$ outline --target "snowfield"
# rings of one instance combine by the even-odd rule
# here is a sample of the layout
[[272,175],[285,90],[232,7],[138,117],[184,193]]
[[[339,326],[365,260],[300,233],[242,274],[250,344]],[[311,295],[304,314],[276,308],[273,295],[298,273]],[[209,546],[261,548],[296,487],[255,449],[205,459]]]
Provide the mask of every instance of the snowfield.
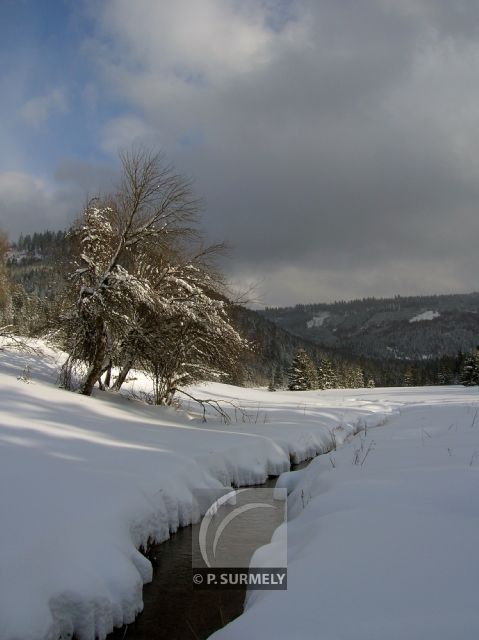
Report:
[[[277,483],[290,491],[288,509],[288,591],[250,592],[244,615],[210,637],[216,640],[242,640],[246,638],[350,640],[471,640],[479,636],[479,400],[477,388],[439,388],[372,390],[360,395],[404,403],[399,415],[380,428],[367,430],[331,454],[316,458],[305,470],[283,474]],[[271,553],[272,545],[256,551],[255,565],[266,560]]]
[[[379,424],[394,411],[397,403],[372,399],[352,401],[346,391],[334,396],[308,393],[249,390],[222,385],[209,385],[194,392],[235,402],[243,411],[230,409],[233,423],[225,426],[213,415],[205,425],[197,414],[150,406],[110,393],[98,392],[93,399],[56,388],[59,354],[42,345],[43,356],[27,356],[5,348],[0,353],[0,640],[55,640],[73,633],[81,640],[103,638],[115,626],[132,621],[142,607],[142,585],[151,579],[152,569],[149,561],[137,550],[149,540],[163,541],[176,529],[191,522],[191,492],[196,488],[263,483],[269,474],[278,474],[289,469],[290,460],[301,461],[331,447],[333,435],[340,442],[366,424]],[[147,381],[140,376],[129,386],[137,393],[146,387]]]
[[[195,488],[260,483],[269,475],[288,471],[291,461],[297,462],[330,449],[336,439],[338,450],[315,459],[305,471],[282,475],[280,482],[290,490],[288,537],[288,592],[254,592],[248,599],[246,614],[216,634],[214,638],[234,638],[417,639],[476,638],[479,630],[479,425],[477,388],[447,388],[342,390],[315,392],[271,392],[213,384],[196,389],[192,393],[233,402],[242,409],[228,408],[233,422],[227,426],[211,415],[203,424],[197,407],[185,400],[182,411],[149,406],[122,396],[99,392],[92,399],[56,388],[59,354],[42,344],[43,355],[25,355],[4,347],[0,355],[0,640],[56,640],[74,633],[79,640],[102,638],[116,625],[131,622],[142,607],[142,585],[151,579],[151,563],[137,550],[149,540],[161,541],[191,520],[191,494]],[[137,393],[146,388],[147,382],[141,375],[129,387]],[[256,553],[266,559],[271,551],[267,545]]]

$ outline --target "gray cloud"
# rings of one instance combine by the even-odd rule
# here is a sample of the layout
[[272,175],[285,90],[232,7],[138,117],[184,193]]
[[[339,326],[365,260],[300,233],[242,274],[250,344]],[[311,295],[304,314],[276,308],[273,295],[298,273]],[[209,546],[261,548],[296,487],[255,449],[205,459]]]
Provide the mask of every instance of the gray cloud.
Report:
[[11,239],[15,240],[21,232],[30,233],[37,231],[63,229],[68,227],[81,212],[86,200],[90,197],[106,193],[112,189],[118,180],[118,168],[113,165],[96,165],[74,159],[66,159],[58,165],[50,182],[36,178],[29,174],[21,172],[0,172],[0,228],[8,233]]
[[69,215],[73,217],[72,196],[69,190],[52,189],[42,181],[34,178],[31,175],[19,172],[5,172],[0,174],[0,227],[9,234],[12,239],[16,239],[20,232],[31,232],[40,230],[60,228],[66,226]]
[[[212,239],[226,239],[235,249],[224,267],[239,282],[258,279],[261,299],[269,305],[361,296],[468,290],[476,288],[479,184],[479,5],[471,0],[363,0],[290,0],[214,0],[169,2],[154,0],[109,0],[89,5],[95,31],[84,47],[99,78],[100,96],[119,96],[125,109],[105,124],[100,145],[109,152],[132,141],[162,146],[179,168],[195,178],[198,193],[208,201],[203,223]],[[69,162],[58,168],[56,179],[62,181],[54,199],[111,184],[112,174]]]
[[64,185],[64,188],[68,188],[81,194],[85,197],[91,197],[107,193],[116,187],[119,176],[119,169],[116,163],[100,165],[78,160],[73,158],[66,158],[56,168],[54,175],[56,182]]
[[[234,242],[243,274],[264,273],[263,301],[274,303],[320,299],[477,288],[476,278],[479,262],[475,248],[479,228],[477,212],[479,199],[477,122],[478,118],[478,44],[470,27],[459,34],[457,20],[448,34],[446,16],[440,13],[441,23],[436,27],[429,12],[397,15],[390,4],[387,20],[374,19],[381,3],[355,3],[364,13],[362,20],[347,22],[334,3],[329,10],[336,25],[344,18],[345,33],[341,45],[327,19],[322,31],[329,32],[325,46],[318,28],[313,48],[281,61],[266,71],[237,84],[225,95],[215,96],[214,124],[208,128],[206,147],[191,152],[191,167],[200,167],[200,184],[207,185],[210,207],[208,225]],[[323,17],[326,3],[321,3],[316,19]],[[348,3],[341,3],[342,13],[352,8]]]

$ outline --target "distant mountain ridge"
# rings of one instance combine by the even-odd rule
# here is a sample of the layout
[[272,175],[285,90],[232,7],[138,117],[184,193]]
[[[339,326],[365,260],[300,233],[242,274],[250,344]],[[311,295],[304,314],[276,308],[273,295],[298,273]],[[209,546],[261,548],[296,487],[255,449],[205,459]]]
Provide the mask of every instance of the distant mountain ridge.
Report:
[[285,330],[320,346],[330,348],[359,357],[382,359],[421,360],[456,354],[459,350],[468,351],[479,343],[479,292],[474,293],[407,297],[397,296],[389,299],[369,298],[344,302],[308,304],[291,307],[267,308],[259,313]]

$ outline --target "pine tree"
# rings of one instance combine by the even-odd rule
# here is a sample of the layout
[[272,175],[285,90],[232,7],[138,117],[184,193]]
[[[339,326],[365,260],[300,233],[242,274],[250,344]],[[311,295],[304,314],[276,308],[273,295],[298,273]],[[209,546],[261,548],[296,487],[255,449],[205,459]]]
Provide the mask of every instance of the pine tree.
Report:
[[299,391],[310,390],[318,388],[318,379],[315,365],[305,351],[301,348],[298,352],[292,362],[288,374],[289,381],[288,386],[288,390]]
[[274,373],[275,387],[278,388],[284,388],[284,372],[283,368],[281,364],[277,364],[275,368]]
[[275,392],[276,390],[276,385],[275,368],[273,367],[271,372],[271,376],[270,381],[268,386],[268,390],[271,392]]
[[461,383],[465,386],[473,386],[479,384],[479,347],[476,347],[475,351],[465,357],[464,362],[461,373]]
[[452,371],[448,366],[446,362],[442,361],[440,364],[437,375],[437,384],[442,385],[447,385],[451,384],[452,378]]
[[402,386],[409,387],[415,386],[415,380],[414,371],[412,367],[408,366],[405,371],[404,373]]
[[334,370],[331,360],[326,357],[322,357],[318,369],[318,376],[319,388],[324,389],[328,389],[337,388],[338,384],[337,374]]
[[359,365],[355,365],[352,367],[351,384],[351,388],[362,388],[365,386],[363,373],[361,368]]

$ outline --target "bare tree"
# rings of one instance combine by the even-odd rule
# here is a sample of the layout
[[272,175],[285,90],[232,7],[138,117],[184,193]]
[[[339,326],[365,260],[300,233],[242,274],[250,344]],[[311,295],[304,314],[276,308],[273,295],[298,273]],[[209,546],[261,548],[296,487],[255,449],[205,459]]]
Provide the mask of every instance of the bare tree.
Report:
[[78,247],[78,259],[62,309],[60,329],[70,356],[64,367],[64,379],[67,383],[77,363],[86,363],[87,368],[80,385],[81,394],[90,395],[104,373],[109,377],[113,364],[121,369],[113,387],[119,390],[132,366],[141,365],[151,373],[155,388],[155,400],[160,403],[169,403],[178,385],[227,369],[237,351],[245,345],[229,323],[221,291],[221,279],[208,265],[208,259],[219,247],[191,251],[201,238],[194,225],[200,209],[200,202],[193,195],[190,182],[179,175],[161,157],[144,150],[121,154],[123,177],[117,194],[101,200],[95,199],[88,203],[82,220],[73,231]]
[[89,396],[108,364],[116,345],[128,332],[132,312],[142,304],[153,310],[155,305],[154,296],[147,279],[139,277],[148,246],[154,243],[159,247],[170,245],[178,236],[191,232],[190,224],[199,210],[198,200],[193,197],[190,183],[174,172],[172,167],[165,164],[161,156],[142,149],[122,154],[123,179],[116,195],[103,200],[95,199],[89,202],[82,221],[74,232],[78,239],[80,254],[77,267],[72,276],[71,298],[72,308],[67,308],[63,318],[70,352],[67,370],[75,361],[82,360],[88,362],[88,369],[81,385],[81,392]]

